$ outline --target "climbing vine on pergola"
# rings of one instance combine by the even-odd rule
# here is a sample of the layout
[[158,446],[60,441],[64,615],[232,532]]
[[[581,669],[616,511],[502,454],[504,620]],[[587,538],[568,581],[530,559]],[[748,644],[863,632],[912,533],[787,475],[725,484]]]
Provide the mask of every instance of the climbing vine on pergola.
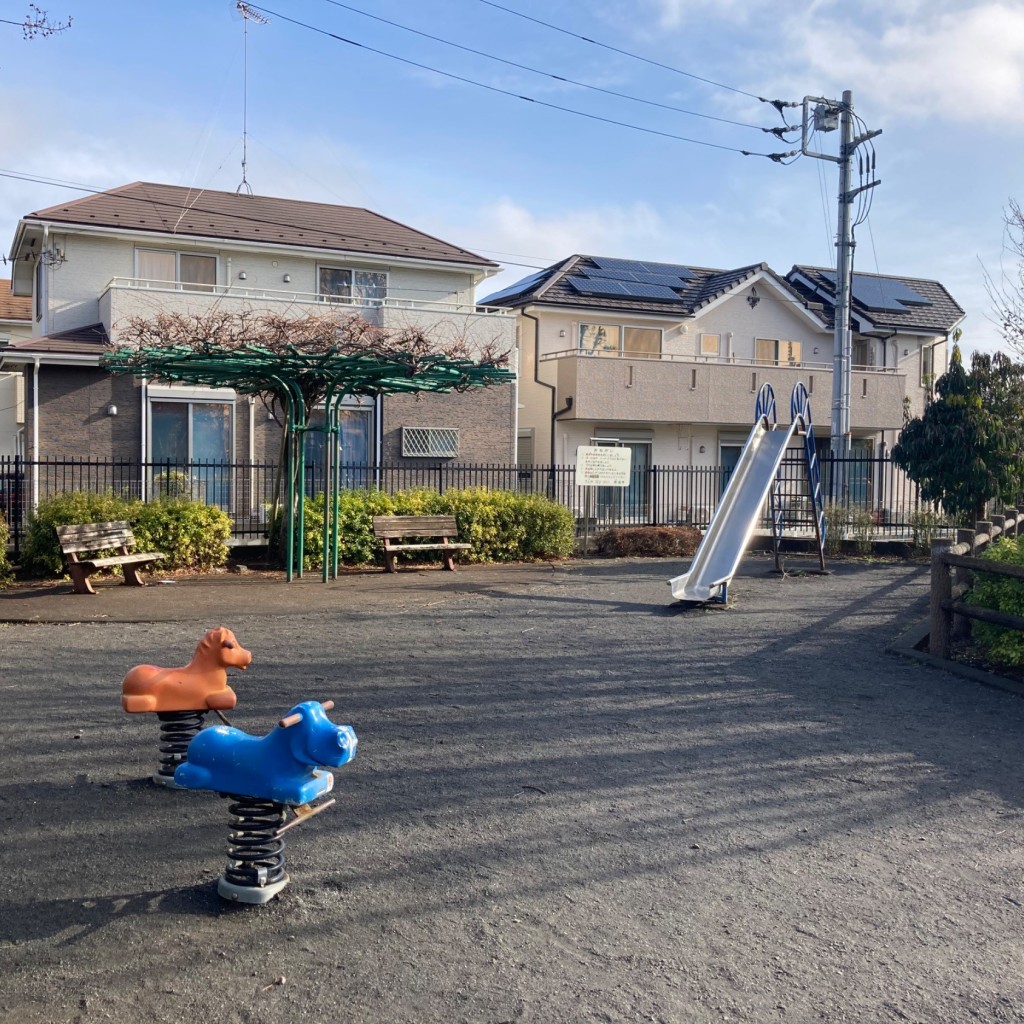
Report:
[[[508,356],[493,343],[471,349],[458,334],[439,343],[436,332],[414,326],[390,331],[357,316],[309,315],[293,319],[271,314],[217,311],[205,314],[162,313],[151,319],[133,318],[119,332],[122,344],[104,356],[100,364],[112,373],[144,376],[152,380],[231,388],[241,393],[259,396],[284,412],[283,454],[287,484],[283,510],[287,578],[302,574],[304,524],[303,520],[305,476],[301,471],[304,435],[310,429],[322,429],[326,435],[323,537],[323,579],[338,575],[339,444],[339,406],[343,396],[372,396],[400,393],[464,391],[513,381],[515,375],[507,367]],[[322,404],[324,411],[324,428],[310,428],[310,415]]]

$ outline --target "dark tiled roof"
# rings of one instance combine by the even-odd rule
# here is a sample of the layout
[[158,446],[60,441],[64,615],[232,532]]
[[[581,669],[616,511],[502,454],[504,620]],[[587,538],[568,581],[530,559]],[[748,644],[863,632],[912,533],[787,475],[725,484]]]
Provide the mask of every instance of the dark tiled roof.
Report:
[[39,220],[192,237],[222,238],[269,245],[282,245],[491,267],[498,266],[494,262],[365,209],[360,208],[142,182],[138,182],[27,214],[24,221]]
[[11,281],[7,279],[0,279],[0,320],[9,321],[21,321],[30,322],[32,314],[32,300],[30,296],[25,297],[11,295]]
[[574,278],[578,279],[583,271],[598,269],[598,264],[608,262],[610,258],[576,255],[520,282],[523,287],[511,286],[491,297],[480,300],[482,305],[515,306],[527,303],[569,306],[632,313],[692,315],[721,296],[759,274],[768,275],[779,288],[793,296],[802,305],[806,304],[803,296],[795,291],[787,280],[779,276],[765,262],[728,271],[683,265],[643,262],[658,273],[677,274],[684,279],[673,289],[679,298],[642,299],[644,298],[582,295],[570,283]]
[[[856,270],[856,277],[864,281],[890,282],[916,292],[926,303],[910,305],[900,311],[893,309],[882,310],[869,308],[859,297],[855,286],[850,308],[855,330],[864,331],[872,330],[924,332],[937,334],[950,332],[966,314],[941,283],[932,280],[888,275],[866,274]],[[829,325],[834,324],[835,269],[795,264],[786,277],[795,291],[809,300],[824,302]]]
[[96,324],[46,336],[15,340],[2,351],[77,354],[86,354],[99,355],[111,348],[111,344],[102,324]]

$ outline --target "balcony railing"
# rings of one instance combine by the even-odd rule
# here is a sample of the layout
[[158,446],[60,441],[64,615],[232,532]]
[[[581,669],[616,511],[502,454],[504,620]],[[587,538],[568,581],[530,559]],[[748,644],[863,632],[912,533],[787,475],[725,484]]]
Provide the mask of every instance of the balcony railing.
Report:
[[108,284],[106,290],[123,289],[152,292],[170,292],[179,295],[203,295],[288,305],[301,304],[348,307],[355,311],[371,309],[401,309],[463,315],[513,317],[515,312],[506,308],[436,300],[408,299],[390,296],[382,298],[354,298],[348,299],[311,292],[262,288],[241,287],[236,285],[203,285],[121,277],[114,277]]
[[[749,366],[757,368],[806,369],[818,372],[830,372],[834,369],[833,362],[807,361],[767,361],[735,356],[715,356],[677,353],[615,352],[588,352],[578,349],[566,349],[540,355],[540,362],[576,357],[634,361],[657,361],[733,366]],[[854,364],[852,369],[859,373],[898,374],[907,372],[897,367],[879,367]]]

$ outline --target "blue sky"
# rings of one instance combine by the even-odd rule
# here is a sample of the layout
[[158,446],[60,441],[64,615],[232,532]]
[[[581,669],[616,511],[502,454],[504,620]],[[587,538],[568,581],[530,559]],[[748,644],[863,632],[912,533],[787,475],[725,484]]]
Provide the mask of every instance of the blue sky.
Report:
[[[782,124],[776,110],[756,98],[792,100],[853,92],[855,110],[877,137],[877,177],[870,217],[857,231],[856,270],[940,279],[967,311],[966,348],[1000,347],[983,276],[1016,266],[1004,253],[1003,211],[1009,199],[1024,197],[1024,8],[1024,4],[917,0],[794,0],[784,5],[712,0],[501,0],[501,6],[595,41],[587,42],[479,0],[268,0],[266,25],[250,24],[248,39],[248,181],[257,193],[363,206],[487,255],[506,269],[480,289],[482,295],[576,251],[724,268],[764,261],[783,274],[795,263],[833,265],[838,177],[835,164],[804,157],[786,166],[733,151],[782,152],[796,147],[758,130]],[[74,18],[70,30],[26,41],[16,27],[0,23],[0,118],[4,141],[3,173],[103,189],[140,179],[234,191],[242,178],[243,24],[230,0],[182,0],[162,5],[114,0],[39,0],[54,22]],[[83,194],[65,186],[1,177],[0,230],[10,240],[20,214]],[[369,14],[546,73],[538,75],[371,19]],[[704,115],[694,116],[597,92],[551,75]],[[29,5],[0,0],[0,17],[20,22]],[[593,119],[604,118],[648,129],[644,132]],[[834,153],[835,133],[817,141]],[[540,104],[574,108],[588,119]],[[473,80],[489,90],[427,69]]]

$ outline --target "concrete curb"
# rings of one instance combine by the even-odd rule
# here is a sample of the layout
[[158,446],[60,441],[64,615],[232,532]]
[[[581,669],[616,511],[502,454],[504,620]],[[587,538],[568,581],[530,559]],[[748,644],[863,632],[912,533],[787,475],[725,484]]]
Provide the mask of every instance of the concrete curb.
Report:
[[988,687],[1005,691],[1020,696],[1024,696],[1024,685],[1013,680],[970,666],[954,661],[939,658],[930,654],[916,649],[917,645],[929,636],[929,619],[924,619],[905,632],[891,644],[885,648],[886,653],[905,658],[959,676]]

